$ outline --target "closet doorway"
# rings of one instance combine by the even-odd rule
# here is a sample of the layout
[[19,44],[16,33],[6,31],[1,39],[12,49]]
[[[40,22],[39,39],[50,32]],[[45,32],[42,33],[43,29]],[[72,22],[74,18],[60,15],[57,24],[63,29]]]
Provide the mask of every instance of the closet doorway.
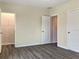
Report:
[[15,14],[13,13],[8,13],[2,12],[1,15],[1,31],[2,35],[1,33],[2,40],[1,38],[2,42],[2,45],[8,45],[15,44]]
[[51,22],[50,20],[51,28],[51,37],[52,43],[57,43],[57,15],[55,16],[51,16]]

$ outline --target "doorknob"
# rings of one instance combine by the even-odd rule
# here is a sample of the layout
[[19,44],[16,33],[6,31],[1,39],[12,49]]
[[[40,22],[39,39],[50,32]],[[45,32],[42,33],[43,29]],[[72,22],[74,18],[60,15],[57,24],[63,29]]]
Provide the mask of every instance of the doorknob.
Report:
[[70,32],[67,33],[70,34]]
[[43,30],[42,32],[44,32]]

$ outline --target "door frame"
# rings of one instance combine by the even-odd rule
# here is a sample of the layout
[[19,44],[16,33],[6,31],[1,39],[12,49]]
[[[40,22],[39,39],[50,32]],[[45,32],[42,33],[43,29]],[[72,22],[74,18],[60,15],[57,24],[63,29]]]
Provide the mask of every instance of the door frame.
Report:
[[[10,14],[14,14],[14,25],[15,23],[14,28],[14,34],[15,38],[14,36],[14,42],[12,43],[8,43],[6,44],[2,43],[2,45],[5,45],[10,44],[15,45],[15,41],[16,33],[16,13],[8,12],[0,12],[3,13]],[[1,20],[1,22],[2,22],[2,21]]]
[[[58,18],[59,14],[57,13],[53,13],[55,14],[50,15],[50,17],[57,16],[57,42],[51,42],[53,43],[57,43],[57,46],[59,46],[58,43]],[[50,30],[51,32],[51,28],[50,26]],[[49,35],[51,36],[51,34]],[[51,39],[51,37],[49,38]],[[50,23],[51,25],[51,22]]]
[[[2,50],[2,40],[0,36],[0,54]],[[0,23],[1,25],[1,7],[0,9]],[[2,30],[1,26],[0,24],[0,32],[1,32],[1,28]],[[1,36],[1,33],[0,34]]]

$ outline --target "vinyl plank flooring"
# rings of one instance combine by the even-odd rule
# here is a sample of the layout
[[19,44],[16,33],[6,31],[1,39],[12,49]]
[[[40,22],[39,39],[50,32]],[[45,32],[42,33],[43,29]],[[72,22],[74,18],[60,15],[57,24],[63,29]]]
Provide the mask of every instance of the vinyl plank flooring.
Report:
[[0,55],[0,59],[79,59],[79,53],[74,52],[57,47],[55,44],[45,44],[47,45],[42,45],[34,46],[26,47],[16,48],[12,45],[3,46],[2,51],[2,53]]

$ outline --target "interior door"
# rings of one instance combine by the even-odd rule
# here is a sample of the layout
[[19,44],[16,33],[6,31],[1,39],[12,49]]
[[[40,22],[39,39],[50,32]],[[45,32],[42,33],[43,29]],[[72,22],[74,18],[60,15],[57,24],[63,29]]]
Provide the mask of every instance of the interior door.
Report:
[[48,16],[42,16],[42,44],[50,43],[50,17]]
[[68,13],[67,28],[67,35],[68,43],[68,47],[69,49],[74,51],[79,52],[79,10],[74,10]]

